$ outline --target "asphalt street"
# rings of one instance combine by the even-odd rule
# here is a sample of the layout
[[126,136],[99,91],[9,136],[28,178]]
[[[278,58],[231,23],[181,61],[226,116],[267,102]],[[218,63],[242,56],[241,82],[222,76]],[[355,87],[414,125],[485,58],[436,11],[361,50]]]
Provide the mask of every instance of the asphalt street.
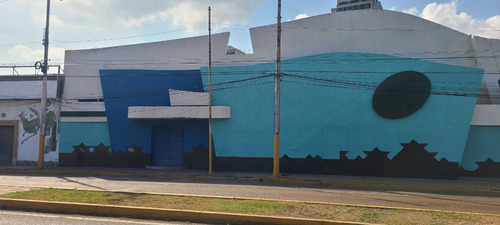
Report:
[[22,212],[10,211],[4,211],[0,210],[0,225],[69,225],[67,224],[76,225],[149,225],[201,225],[203,224],[198,224],[183,222],[160,221],[142,220],[122,218],[95,217],[76,215],[63,215],[43,213]]
[[219,180],[197,179],[147,178],[125,177],[102,177],[50,176],[4,175],[0,175],[0,190],[12,188],[46,187],[117,191],[149,193],[180,194],[218,196],[250,198],[258,198],[336,203],[391,207],[398,207],[481,213],[500,214],[500,196],[484,194],[471,195],[461,194],[443,194],[416,192],[402,192],[402,191],[341,189],[332,187],[276,184],[270,183],[263,183],[247,180],[231,180],[223,179]]

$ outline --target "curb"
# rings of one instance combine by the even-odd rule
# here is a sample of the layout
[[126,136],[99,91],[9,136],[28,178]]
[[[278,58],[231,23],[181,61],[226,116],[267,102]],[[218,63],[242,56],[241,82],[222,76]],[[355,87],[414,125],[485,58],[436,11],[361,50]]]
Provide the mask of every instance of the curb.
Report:
[[56,202],[27,200],[9,199],[0,198],[0,208],[7,210],[24,210],[51,213],[77,214],[95,216],[120,217],[157,220],[170,220],[209,223],[251,224],[300,225],[370,225],[367,223],[362,223],[338,221],[310,219],[282,217],[264,216],[241,214],[224,213],[182,210],[163,209],[140,207],[118,206],[91,204],[76,203]]
[[392,184],[377,183],[349,182],[338,182],[332,181],[312,180],[294,179],[282,178],[278,178],[278,179],[266,177],[255,177],[251,180],[261,182],[286,184],[305,185],[326,186],[343,188],[364,189],[391,190],[400,191],[425,192],[453,193],[481,194],[487,194],[500,195],[500,190],[490,189],[478,189],[455,187],[446,187],[428,186],[414,185]]
[[188,179],[201,179],[224,180],[248,180],[256,182],[275,183],[294,185],[328,186],[331,187],[360,189],[385,190],[401,191],[424,192],[453,193],[476,194],[487,194],[500,195],[500,190],[494,189],[479,189],[459,187],[439,186],[426,186],[411,184],[406,185],[404,184],[377,183],[369,182],[349,182],[301,179],[283,178],[261,177],[243,177],[235,175],[229,176],[211,176],[199,174],[189,174],[175,173],[169,174],[152,171],[148,171],[148,173],[132,172],[104,171],[90,171],[86,170],[82,171],[68,170],[60,170],[46,169],[42,170],[36,169],[4,169],[0,168],[0,173],[51,175],[63,175],[86,176],[136,177],[165,178]]

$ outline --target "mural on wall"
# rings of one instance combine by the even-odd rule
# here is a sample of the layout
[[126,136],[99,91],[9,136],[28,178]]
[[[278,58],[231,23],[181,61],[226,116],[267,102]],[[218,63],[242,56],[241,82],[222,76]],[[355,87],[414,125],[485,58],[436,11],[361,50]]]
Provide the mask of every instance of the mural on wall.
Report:
[[138,146],[134,144],[126,147],[126,151],[116,151],[111,149],[111,146],[107,146],[102,143],[96,146],[88,146],[83,143],[79,145],[73,146],[73,153],[59,153],[59,162],[61,166],[100,166],[123,167],[143,167],[151,164],[151,154],[143,154],[143,146]]
[[[280,171],[284,173],[303,173],[326,174],[349,175],[376,176],[402,177],[421,178],[439,178],[454,179],[458,177],[459,173],[459,162],[449,162],[445,157],[438,161],[435,157],[437,152],[428,152],[425,148],[427,144],[413,140],[408,143],[401,143],[402,148],[392,159],[388,157],[389,151],[384,151],[376,148],[371,151],[364,151],[365,157],[358,156],[354,159],[348,159],[347,155],[348,151],[341,151],[339,159],[324,159],[318,155],[314,157],[309,155],[305,158],[290,158],[286,154],[281,157],[280,162]],[[225,171],[237,170],[244,171],[251,171],[268,172],[272,171],[272,158],[219,157],[214,155],[214,169]],[[193,169],[204,169],[208,168],[208,148],[204,146],[198,146],[192,148],[194,152],[185,154],[185,165]]]
[[[22,125],[22,129],[24,130],[23,134],[23,138],[21,142],[21,145],[33,137],[37,135],[40,129],[40,119],[39,112],[31,106],[28,112],[20,111],[22,112],[18,115],[20,119]],[[46,130],[50,132],[46,134],[47,139],[45,145],[45,153],[56,151],[56,134],[55,134],[57,126],[57,116],[55,112],[48,110],[46,116]]]
[[[484,70],[480,69],[449,65],[420,60],[384,55],[357,53],[329,53],[286,60],[283,69],[283,108],[288,109],[282,116],[282,150],[281,168],[283,172],[291,172],[432,178],[456,178],[460,173],[460,164],[466,139]],[[108,159],[115,153],[112,149],[121,149],[115,154],[128,154],[139,150],[127,145],[132,141],[141,145],[140,152],[151,160],[151,130],[153,126],[184,126],[186,131],[184,146],[192,146],[191,151],[184,149],[184,166],[195,169],[206,169],[208,151],[204,145],[198,145],[198,137],[207,137],[199,132],[206,124],[186,125],[193,121],[132,120],[127,117],[128,107],[138,105],[161,106],[169,105],[168,93],[164,92],[166,84],[180,90],[199,91],[203,86],[201,81],[206,82],[206,68],[196,71],[100,70],[101,81],[106,105],[109,133],[112,141],[105,154],[94,153],[96,146],[85,149],[82,142],[84,156],[73,156],[85,160],[87,156],[95,162],[101,159]],[[262,76],[262,71],[273,71],[274,64],[261,64],[249,66],[214,67],[215,82],[221,84],[220,89],[234,88],[233,92],[213,99],[214,104],[231,106],[233,117],[229,120],[214,121],[215,170],[272,171],[272,161],[266,148],[272,145],[272,121],[273,97],[272,76]],[[260,84],[235,86],[234,80],[253,81],[260,78]],[[136,88],[133,93],[125,87],[136,85],[139,81],[146,89]],[[127,96],[127,98],[117,98],[113,96]]]
[[[24,144],[27,140],[36,135],[37,135],[40,127],[40,120],[38,111],[32,108],[28,108],[31,112],[29,114],[22,111],[19,115],[19,117],[21,121],[24,132],[23,133],[23,139],[20,144]],[[27,138],[25,136],[28,134]]]
[[[208,147],[205,146],[200,144],[200,145],[192,147],[191,148],[192,152],[185,152],[183,156],[183,162],[185,167],[192,169],[208,170],[209,163],[208,162],[209,156]],[[213,153],[214,160],[216,158],[215,154],[215,150]]]
[[500,126],[471,126],[464,155],[461,164],[461,168],[463,175],[467,176],[486,177],[495,177],[500,178],[500,150],[498,146],[500,146]]
[[[318,163],[309,165],[312,169],[321,162],[331,161],[331,171],[360,173],[347,169],[356,163],[356,159],[348,160],[346,154],[362,157],[362,165],[368,173],[379,167],[378,175],[420,177],[427,168],[435,168],[442,177],[456,177],[464,151],[471,120],[478,93],[484,73],[482,69],[451,65],[423,60],[378,54],[347,52],[321,54],[288,59],[282,63],[283,80],[282,85],[280,149],[284,162],[282,170],[297,171],[303,161],[318,159]],[[235,159],[249,158],[264,162],[273,154],[266,149],[273,145],[272,128],[273,100],[273,77],[262,77],[262,72],[272,74],[275,65],[270,63],[245,66],[224,66],[212,68],[213,82],[224,88],[234,88],[233,93],[213,98],[213,105],[231,105],[231,119],[213,121],[214,144],[218,158]],[[395,162],[402,162],[405,167],[413,164],[408,160],[401,160],[402,154],[409,152],[408,147],[401,151],[400,144],[411,140],[426,143],[425,149],[416,143],[408,143],[416,152],[428,152],[420,158],[422,165],[415,170],[402,170],[406,175],[390,174],[396,170],[384,171],[385,165],[400,166]],[[252,85],[233,85],[234,81],[247,80],[251,78],[260,79]],[[204,85],[208,83],[207,68],[201,68]],[[238,162],[230,164],[236,169],[241,168]],[[297,161],[288,167],[286,161]],[[250,142],[248,137],[258,141]],[[435,160],[434,155],[442,160]]]
[[500,178],[500,162],[495,162],[493,159],[489,158],[483,162],[477,162],[475,163],[479,166],[476,170],[472,171],[465,170],[464,168],[461,168],[461,174],[465,176],[481,177]]
[[[434,178],[455,179],[459,176],[488,177],[493,178],[500,178],[500,162],[496,162],[490,158],[483,162],[475,162],[479,167],[473,171],[468,171],[459,166],[459,162],[449,162],[446,158],[436,159],[437,152],[428,152],[425,148],[427,144],[413,140],[408,143],[401,143],[402,149],[391,159],[388,157],[389,151],[383,151],[378,148],[376,148],[371,151],[364,151],[365,157],[359,156],[353,159],[347,158],[348,151],[340,151],[339,155],[339,159],[324,159],[317,155],[314,157],[309,155],[305,158],[290,158],[286,154],[281,157],[280,162],[280,171],[284,173],[307,173],[341,175],[382,176],[397,177],[426,178]],[[271,172],[273,165],[272,158],[222,157],[218,157],[214,150],[213,155],[214,170],[226,171]],[[191,147],[192,151],[184,153],[184,164],[187,168],[208,170],[208,147],[200,145]]]
[[380,116],[387,119],[401,119],[413,114],[423,107],[423,106],[427,101],[431,93],[431,83],[428,77],[421,73],[414,71],[402,71],[404,72],[399,72],[389,77],[379,84],[373,95],[372,102],[374,111]]

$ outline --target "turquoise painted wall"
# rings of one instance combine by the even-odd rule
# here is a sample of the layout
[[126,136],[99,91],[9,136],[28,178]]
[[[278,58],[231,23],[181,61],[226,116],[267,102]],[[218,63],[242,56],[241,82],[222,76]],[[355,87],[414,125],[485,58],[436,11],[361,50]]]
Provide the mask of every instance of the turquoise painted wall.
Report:
[[[365,157],[364,151],[370,151],[377,147],[383,151],[389,151],[390,159],[402,149],[401,143],[408,143],[413,139],[421,143],[427,143],[427,152],[438,152],[436,159],[446,158],[450,162],[461,162],[473,112],[484,70],[474,68],[462,67],[386,55],[355,53],[330,53],[286,60],[282,63],[281,68],[284,75],[281,88],[281,129],[280,156],[285,154],[293,158],[304,158],[309,154],[313,156],[318,155],[325,159],[339,159],[339,151],[348,151],[347,157],[353,159],[358,156]],[[214,120],[213,125],[214,143],[217,156],[248,157],[273,157],[273,147],[274,76],[260,77],[275,73],[275,63],[261,65],[218,67],[212,67],[213,105],[231,106],[231,118],[226,120]],[[374,112],[371,101],[376,87],[388,77],[402,71],[416,71],[424,74],[431,80],[432,94],[421,109],[408,117],[396,120],[384,119]],[[202,68],[202,77],[206,88],[208,83],[208,68]]]
[[478,165],[475,162],[483,162],[490,158],[496,162],[500,162],[500,126],[471,126],[469,133],[462,163],[462,167],[466,170],[472,171],[477,169]]
[[[71,153],[74,151],[73,146],[79,145],[83,143],[87,146],[96,146],[102,143],[106,146],[110,146],[111,145],[107,123],[100,122],[98,123],[92,123],[70,122],[61,122],[60,140],[60,144],[59,153]],[[92,147],[90,150],[93,151]]]

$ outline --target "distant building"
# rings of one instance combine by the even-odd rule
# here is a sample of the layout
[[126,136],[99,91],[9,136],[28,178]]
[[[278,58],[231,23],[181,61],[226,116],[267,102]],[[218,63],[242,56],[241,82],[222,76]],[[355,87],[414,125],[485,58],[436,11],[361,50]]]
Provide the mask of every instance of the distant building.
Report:
[[234,47],[229,45],[226,52],[226,55],[239,55],[244,54],[246,53]]
[[382,5],[381,4],[378,0],[337,0],[337,8],[333,9],[332,8],[332,12],[338,12],[355,10],[374,9],[383,9]]

